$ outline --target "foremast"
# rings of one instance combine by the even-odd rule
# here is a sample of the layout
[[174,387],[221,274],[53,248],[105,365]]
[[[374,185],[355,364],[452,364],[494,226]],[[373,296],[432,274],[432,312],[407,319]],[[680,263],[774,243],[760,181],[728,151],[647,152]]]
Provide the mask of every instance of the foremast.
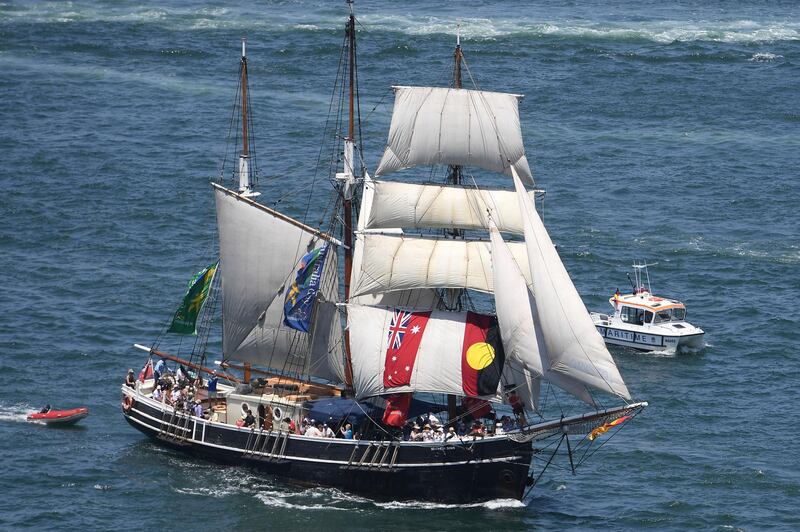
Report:
[[240,67],[241,107],[242,145],[242,149],[239,159],[239,193],[246,197],[255,197],[261,194],[253,190],[255,183],[254,169],[250,163],[250,141],[248,115],[248,75],[246,49],[246,39],[242,38],[242,53]]

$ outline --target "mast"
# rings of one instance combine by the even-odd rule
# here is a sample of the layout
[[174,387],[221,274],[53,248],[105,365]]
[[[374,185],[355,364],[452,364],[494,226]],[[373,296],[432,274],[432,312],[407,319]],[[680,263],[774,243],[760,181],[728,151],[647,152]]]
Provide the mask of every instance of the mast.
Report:
[[[462,89],[462,65],[463,53],[460,44],[460,23],[457,26],[457,42],[454,53],[454,61],[453,78],[454,88],[458,89]],[[450,166],[450,182],[457,185],[461,183],[461,166],[457,165]]]
[[242,121],[242,154],[245,158],[249,156],[248,126],[247,117],[247,69],[246,46],[246,39],[242,38],[242,45],[241,72],[241,89],[242,93],[241,97]]
[[[462,89],[461,65],[463,56],[460,44],[460,22],[457,26],[457,41],[454,53],[453,84],[456,89]],[[456,396],[452,394],[447,394],[448,417],[451,422],[457,418],[457,407]],[[452,299],[457,309],[460,309],[463,291],[446,291],[442,294],[449,297],[444,300],[446,306],[450,307],[451,305],[447,299]],[[457,165],[453,165],[449,167],[449,182],[456,185],[461,184],[461,166]],[[458,229],[453,229],[448,233],[455,238],[461,237],[463,233]]]
[[[348,102],[348,131],[344,146],[343,207],[344,268],[344,289],[345,301],[349,300],[353,257],[353,218],[352,205],[354,184],[355,180],[353,166],[355,123],[355,21],[353,9],[353,0],[347,0],[350,9],[350,13],[346,27],[346,34],[348,42],[349,85]],[[345,384],[348,388],[352,388],[352,377],[353,373],[350,350],[349,331],[345,329]]]
[[253,191],[253,184],[251,176],[249,160],[250,156],[249,144],[248,103],[248,96],[247,92],[248,86],[247,64],[246,51],[246,38],[242,38],[242,45],[241,70],[241,77],[240,81],[241,89],[242,138],[242,152],[239,159],[239,192],[246,197],[256,197],[261,193]]
[[[455,89],[462,89],[462,68],[463,53],[460,44],[460,23],[457,26],[457,41],[454,53],[453,84]],[[447,310],[453,310],[460,311],[463,304],[463,290],[444,290],[442,293],[442,303]],[[450,165],[448,171],[447,182],[454,185],[459,185],[462,181],[462,167],[459,165]],[[459,229],[450,229],[445,231],[445,235],[455,238],[459,238],[463,237],[463,231]]]

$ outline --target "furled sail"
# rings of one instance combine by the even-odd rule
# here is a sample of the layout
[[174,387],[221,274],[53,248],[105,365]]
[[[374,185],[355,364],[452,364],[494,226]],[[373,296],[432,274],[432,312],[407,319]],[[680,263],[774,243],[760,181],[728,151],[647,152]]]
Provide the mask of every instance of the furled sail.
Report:
[[[223,354],[225,358],[267,366],[280,370],[286,367],[297,370],[310,364],[315,366],[314,375],[323,378],[335,378],[327,364],[316,363],[308,355],[308,345],[303,349],[297,349],[299,343],[308,342],[308,335],[287,327],[283,323],[284,290],[291,284],[298,261],[305,253],[323,244],[330,237],[219,185],[213,184],[215,191],[220,244],[220,266],[223,312]],[[333,299],[336,287],[323,286],[322,293]],[[337,342],[325,340],[324,345]],[[303,357],[293,361],[288,357]],[[332,260],[334,270],[336,261]]]
[[497,399],[505,359],[494,317],[470,312],[423,311],[404,309],[386,309],[348,304],[348,326],[350,333],[350,349],[353,366],[353,384],[357,397],[409,391],[453,394]]
[[530,168],[524,152],[518,108],[519,95],[503,93],[450,88],[416,87],[395,86],[395,102],[387,146],[375,174],[382,176],[401,169],[422,165],[474,165],[490,171],[508,174],[511,167],[529,184],[533,184]]
[[[457,240],[440,237],[426,237],[371,233],[359,234],[359,240],[363,241],[361,255],[354,273],[350,295],[356,296],[364,294],[388,292],[396,290],[427,288],[450,288],[471,289],[484,292],[493,292],[492,268],[488,242]],[[507,242],[508,248],[523,272],[528,271],[526,250],[524,242]]]
[[538,325],[537,334],[541,336],[540,349],[543,353],[544,373],[547,379],[570,392],[578,394],[586,386],[629,399],[630,395],[614,361],[595,327],[518,175],[512,168],[512,174],[525,224],[525,238],[531,282],[530,286],[534,297],[533,314],[534,322]]
[[371,208],[364,228],[371,229],[400,228],[418,228],[484,230],[488,230],[487,211],[491,209],[493,218],[500,231],[523,235],[523,225],[516,194],[513,190],[489,189],[451,185],[419,184],[385,181],[373,181],[371,197]]

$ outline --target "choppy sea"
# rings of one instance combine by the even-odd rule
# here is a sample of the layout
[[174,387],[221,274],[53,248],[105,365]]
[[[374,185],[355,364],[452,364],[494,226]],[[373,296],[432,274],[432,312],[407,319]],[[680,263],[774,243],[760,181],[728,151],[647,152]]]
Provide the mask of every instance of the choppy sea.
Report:
[[[411,503],[378,503],[327,488],[301,489],[242,469],[222,467],[156,447],[122,420],[118,388],[126,370],[144,361],[131,344],[151,341],[170,317],[190,276],[214,258],[214,212],[208,180],[219,173],[236,85],[240,37],[248,37],[252,96],[264,201],[283,197],[283,208],[301,213],[315,167],[339,57],[346,6],[339,1],[216,3],[170,0],[148,4],[124,0],[74,2],[0,1],[0,266],[5,277],[0,303],[0,529],[231,529],[478,529],[747,530],[800,528],[800,459],[796,448],[800,419],[800,335],[795,304],[800,293],[800,9],[792,1],[432,2],[359,1],[359,77],[367,163],[374,169],[388,130],[392,84],[447,84],[457,22],[471,74],[482,88],[526,94],[520,109],[527,151],[538,184],[546,189],[545,221],[587,306],[602,311],[635,259],[649,259],[654,292],[684,299],[692,322],[706,329],[708,346],[699,353],[672,356],[613,351],[633,395],[652,404],[573,476],[567,467],[551,468],[524,504],[504,500],[466,507]],[[25,416],[47,402],[63,406],[87,405],[92,415],[72,430],[55,430],[24,422]],[[328,182],[317,180],[322,203],[329,195]]]

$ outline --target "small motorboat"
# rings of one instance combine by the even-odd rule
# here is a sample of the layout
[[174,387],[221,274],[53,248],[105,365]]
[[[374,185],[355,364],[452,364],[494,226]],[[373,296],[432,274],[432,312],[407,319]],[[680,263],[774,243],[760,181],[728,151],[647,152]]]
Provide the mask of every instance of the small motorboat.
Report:
[[591,316],[597,329],[607,344],[627,347],[643,351],[663,351],[669,353],[680,351],[698,351],[704,347],[704,331],[686,321],[686,306],[678,300],[655,296],[651,293],[649,275],[647,268],[648,264],[634,264],[635,282],[631,280],[633,287],[633,294],[621,294],[617,291],[609,300],[614,310],[613,314],[592,312]]
[[49,425],[56,425],[63,426],[75,424],[82,419],[88,416],[89,412],[87,408],[84,407],[66,410],[55,410],[46,407],[42,411],[28,415],[26,420],[31,421],[42,422]]

